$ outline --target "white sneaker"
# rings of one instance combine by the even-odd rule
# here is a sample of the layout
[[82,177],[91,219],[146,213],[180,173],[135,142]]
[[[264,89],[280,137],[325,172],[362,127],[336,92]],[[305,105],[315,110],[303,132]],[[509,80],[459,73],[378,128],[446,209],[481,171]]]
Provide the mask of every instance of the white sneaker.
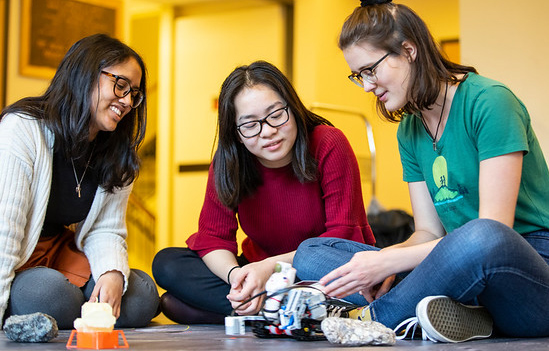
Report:
[[430,296],[421,300],[416,307],[416,318],[409,319],[400,324],[394,331],[398,331],[403,325],[407,324],[405,335],[398,338],[403,338],[413,326],[415,332],[416,323],[421,326],[423,339],[438,342],[447,342],[456,343],[476,339],[489,337],[492,333],[493,323],[492,319],[488,312],[484,307],[478,306],[467,306],[453,300],[446,296]]

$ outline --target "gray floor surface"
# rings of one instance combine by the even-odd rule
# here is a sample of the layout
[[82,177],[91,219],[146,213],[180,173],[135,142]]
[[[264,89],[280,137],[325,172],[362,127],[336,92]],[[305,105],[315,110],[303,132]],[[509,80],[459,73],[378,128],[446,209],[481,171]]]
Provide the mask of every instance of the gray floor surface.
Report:
[[[123,330],[129,346],[129,350],[237,350],[245,351],[278,350],[290,351],[295,350],[396,350],[448,350],[452,351],[461,350],[480,350],[515,351],[526,350],[530,351],[549,350],[549,338],[531,339],[488,339],[455,344],[439,344],[426,341],[415,340],[399,341],[393,346],[378,346],[344,347],[324,341],[315,341],[309,342],[290,339],[261,339],[254,336],[249,327],[246,327],[246,333],[242,336],[231,336],[225,335],[224,325],[182,325],[154,323],[146,328]],[[25,344],[12,342],[0,332],[0,350],[67,350],[66,346],[70,335],[70,331],[60,331],[59,336],[48,343],[36,344]]]

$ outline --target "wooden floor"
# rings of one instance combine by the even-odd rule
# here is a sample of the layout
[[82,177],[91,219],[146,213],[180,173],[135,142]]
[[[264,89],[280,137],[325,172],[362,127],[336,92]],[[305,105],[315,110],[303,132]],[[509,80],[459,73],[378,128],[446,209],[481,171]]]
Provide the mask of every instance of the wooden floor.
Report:
[[[488,339],[457,344],[438,344],[426,341],[398,341],[396,345],[391,347],[385,347],[373,346],[356,348],[344,347],[331,344],[327,341],[316,341],[312,342],[298,341],[291,339],[262,339],[255,337],[248,327],[245,336],[226,336],[223,325],[174,325],[161,317],[154,320],[150,327],[138,329],[123,329],[130,350],[164,351],[175,350],[233,350],[246,351],[279,350],[289,351],[296,350],[344,350],[349,351],[354,349],[367,350],[407,350],[411,351],[434,350],[456,351],[461,350],[519,351],[523,350],[534,351],[549,350],[549,338],[535,339]],[[4,334],[0,332],[0,350],[38,350],[42,351],[67,350],[66,345],[70,335],[70,331],[60,331],[59,336],[48,343],[38,344],[24,344],[12,342],[6,338]]]

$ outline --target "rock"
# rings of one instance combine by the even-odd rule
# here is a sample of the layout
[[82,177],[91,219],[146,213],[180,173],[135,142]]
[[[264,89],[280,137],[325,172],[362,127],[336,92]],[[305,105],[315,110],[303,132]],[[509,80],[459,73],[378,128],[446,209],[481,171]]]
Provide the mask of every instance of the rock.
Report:
[[374,345],[394,345],[396,341],[396,336],[393,330],[386,327],[382,324],[374,321],[362,321],[348,318],[330,317],[325,319],[321,323],[321,328],[328,341],[335,344],[339,344],[347,346]]
[[3,327],[6,337],[13,341],[25,343],[40,343],[47,342],[58,336],[58,328],[56,320],[52,317],[43,313],[32,313],[34,314],[18,315],[12,315],[6,320]]

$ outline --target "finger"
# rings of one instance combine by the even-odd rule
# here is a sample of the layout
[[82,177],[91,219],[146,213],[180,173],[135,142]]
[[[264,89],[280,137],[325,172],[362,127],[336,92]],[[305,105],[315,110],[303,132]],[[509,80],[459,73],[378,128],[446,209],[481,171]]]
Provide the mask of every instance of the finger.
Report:
[[114,303],[113,310],[113,315],[117,320],[120,317],[121,301],[118,301],[118,300]]
[[234,292],[227,295],[227,298],[232,301],[242,302],[243,301],[248,297],[250,296],[248,293],[241,291],[237,292]]
[[237,269],[233,274],[233,276],[231,276],[232,281],[231,282],[231,287],[233,288],[237,288],[237,287],[242,285],[247,275],[246,273],[242,274],[242,269]]
[[333,292],[331,296],[333,296],[339,298],[344,298],[350,295],[357,293],[361,290],[361,287],[357,286],[342,286],[342,287],[334,291]]
[[255,314],[255,313],[257,309],[257,302],[258,301],[254,300],[253,301],[247,304],[246,304],[245,308],[242,308],[238,310],[238,313],[241,315],[248,315]]
[[394,281],[394,277],[393,279],[388,278],[382,283],[379,289],[376,293],[375,298],[377,299],[387,293],[390,289],[391,288]]
[[345,265],[344,265],[332,271],[320,279],[319,282],[322,285],[326,285],[332,281],[337,279],[346,274],[345,271]]
[[250,302],[248,302],[244,304],[241,303],[244,301],[239,301],[241,302],[237,302],[233,308],[235,308],[237,313],[240,314],[241,314],[250,306]]
[[370,290],[368,288],[367,290],[363,290],[361,291],[361,295],[365,298],[368,303],[372,303],[374,301],[374,297]]
[[351,275],[347,275],[339,278],[333,281],[325,287],[325,293],[329,295],[336,296],[340,295],[348,290],[358,286],[357,280],[353,279]]
[[96,285],[93,290],[88,301],[93,303],[98,302],[99,302],[100,286],[98,285]]
[[108,303],[112,305],[110,302],[110,297],[108,293],[103,289],[100,291],[99,298],[99,302]]

